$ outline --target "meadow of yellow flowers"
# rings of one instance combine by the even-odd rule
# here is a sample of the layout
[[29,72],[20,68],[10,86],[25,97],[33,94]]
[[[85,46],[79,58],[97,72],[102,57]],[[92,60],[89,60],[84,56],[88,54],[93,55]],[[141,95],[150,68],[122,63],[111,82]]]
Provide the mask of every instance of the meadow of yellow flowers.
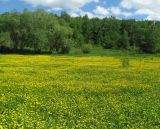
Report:
[[159,129],[160,127],[160,57],[153,56],[139,57],[129,56],[125,63],[124,57],[100,56],[84,56],[80,57],[72,56],[42,56],[4,55],[0,55],[0,129],[14,129],[25,128],[45,129],[78,128],[87,128],[112,129],[117,128],[121,129],[125,128],[132,129],[136,128],[143,129]]

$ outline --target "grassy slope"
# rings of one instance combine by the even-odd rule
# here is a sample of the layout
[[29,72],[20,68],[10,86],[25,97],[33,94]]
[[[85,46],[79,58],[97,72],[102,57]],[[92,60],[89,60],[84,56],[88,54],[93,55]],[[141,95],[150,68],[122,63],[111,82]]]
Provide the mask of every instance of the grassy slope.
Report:
[[[57,128],[77,128],[124,128],[160,128],[160,58],[155,56],[145,55],[145,58],[140,57],[128,56],[130,59],[130,67],[122,67],[121,59],[126,57],[122,55],[119,57],[115,52],[115,56],[83,56],[79,57],[71,56],[33,56],[11,55],[1,55],[0,58],[0,125],[6,128],[12,127],[15,128],[25,127],[50,128],[50,127]],[[105,55],[109,55],[113,52],[109,52],[110,54]]]

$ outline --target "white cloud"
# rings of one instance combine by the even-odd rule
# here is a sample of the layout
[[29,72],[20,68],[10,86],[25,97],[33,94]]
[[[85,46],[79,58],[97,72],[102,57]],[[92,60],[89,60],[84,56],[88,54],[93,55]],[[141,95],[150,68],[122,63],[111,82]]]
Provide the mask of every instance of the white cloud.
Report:
[[91,18],[89,19],[94,18],[98,18],[102,19],[106,17],[106,15],[103,15],[94,13],[94,9],[92,12],[80,10],[80,9],[77,11],[72,10],[67,13],[71,15],[69,16],[75,17],[82,16],[82,17],[86,15],[89,17],[87,18]]
[[[152,4],[153,0],[127,0],[122,0],[121,5],[123,7],[129,9],[137,7],[138,8],[143,6],[147,6]],[[160,1],[158,0],[154,0],[155,1]]]
[[68,14],[72,17],[78,17],[80,15],[78,13],[71,11],[69,11]]
[[137,15],[149,15],[147,14],[152,15],[155,13],[152,11],[152,10],[144,8],[140,9],[139,9],[134,13]]
[[122,12],[122,15],[126,17],[132,16],[134,15],[130,12]]
[[81,14],[79,15],[83,16],[87,15],[88,17],[89,18],[93,18],[97,16],[95,15],[94,14],[90,12],[85,12],[83,11],[79,13]]
[[61,11],[63,9],[61,8],[52,8],[52,10],[57,11]]
[[20,1],[24,1],[28,3],[33,5],[34,6],[39,6],[37,5],[44,6],[52,8],[57,8],[70,9],[74,10],[82,8],[83,6],[89,3],[93,2],[97,2],[100,0],[66,0],[68,1],[60,0],[22,0]]
[[160,0],[122,0],[121,5],[120,3],[121,7],[128,9],[132,9],[136,10],[135,13],[135,15],[147,15],[147,19],[152,20],[160,20]]
[[132,7],[132,5],[129,0],[122,0],[121,4],[120,2],[121,7],[128,9],[131,9]]
[[120,8],[118,7],[111,7],[110,10],[112,13],[113,14],[117,16],[121,15],[121,13],[122,13]]
[[[116,7],[111,7],[107,9],[107,8],[101,6],[97,6],[94,10],[90,11],[85,11],[81,10],[82,7],[89,3],[93,2],[97,3],[101,1],[102,0],[68,0],[64,2],[64,0],[21,0],[33,5],[34,6],[44,6],[49,8],[48,10],[49,12],[53,10],[55,11],[60,10],[67,9],[69,14],[73,17],[88,15],[89,18],[100,17],[98,18],[103,18],[109,16],[113,15],[111,14],[118,16],[122,15],[126,17],[130,16],[131,14],[126,12],[122,12],[120,8]],[[106,4],[106,1],[102,1],[105,2]]]
[[78,10],[72,10],[68,11],[68,13],[71,17],[75,17],[82,16],[82,17],[86,15],[89,17],[87,18],[92,18],[99,17],[97,15],[93,13],[88,11],[84,11],[80,9]]
[[97,6],[96,9],[93,10],[94,16],[94,17],[105,18],[103,17],[111,16],[111,15],[119,17],[120,16],[128,17],[133,15],[131,12],[127,11],[127,12],[122,10],[121,8],[117,6],[113,6],[109,8],[105,8],[101,6]]
[[123,16],[128,17],[133,15],[131,12],[127,11],[128,12],[122,11],[123,10],[119,7],[113,7],[109,8],[109,9],[113,15],[118,16]]
[[[160,0],[121,0],[120,5],[118,6],[111,6],[107,8],[104,6],[107,6],[107,3],[112,3],[112,1],[110,2],[106,0],[64,0],[19,0],[30,4],[33,6],[43,6],[47,8],[48,8],[48,12],[56,11],[67,10],[67,11],[70,15],[74,17],[88,15],[89,18],[97,17],[102,18],[113,15],[118,17],[120,16],[129,17],[135,15],[146,15],[147,19],[152,20],[160,20]],[[96,8],[90,11],[83,11],[82,8],[83,7],[87,4],[92,3],[90,2],[94,2],[100,4]],[[1,1],[6,2],[10,0],[8,0],[0,0]],[[134,9],[134,13],[133,11]]]
[[99,6],[97,6],[96,9],[93,10],[94,13],[100,15],[108,15],[109,14],[109,10],[103,7]]

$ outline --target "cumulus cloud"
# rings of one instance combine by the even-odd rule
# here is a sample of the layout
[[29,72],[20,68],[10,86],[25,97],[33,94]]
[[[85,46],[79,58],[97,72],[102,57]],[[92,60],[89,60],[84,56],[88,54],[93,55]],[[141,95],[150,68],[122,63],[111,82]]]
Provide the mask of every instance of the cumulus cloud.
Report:
[[87,11],[86,12],[81,9],[81,8],[87,4],[94,2],[94,3],[98,3],[100,1],[98,0],[66,0],[68,1],[60,0],[20,0],[35,6],[42,6],[50,8],[46,11],[50,12],[55,11],[59,11],[65,9],[63,10],[67,10],[67,11],[72,17],[76,17],[80,15],[82,16],[87,15],[88,15],[89,18],[92,18],[97,16],[91,12]]
[[144,8],[140,9],[139,9],[134,13],[137,15],[153,15],[154,13],[152,10]]
[[126,17],[133,16],[133,13],[129,12],[122,12],[122,15]]
[[147,15],[147,19],[152,20],[160,20],[160,0],[122,0],[121,4],[119,5],[122,7],[128,9],[132,9],[136,10],[135,13],[135,15]]
[[35,6],[40,6],[38,5],[43,6],[44,6],[52,8],[56,8],[69,9],[73,9],[71,10],[76,9],[74,10],[81,8],[85,5],[92,2],[97,2],[100,0],[66,0],[68,1],[60,0],[22,0],[20,1],[24,1]]
[[75,10],[70,10],[72,11],[68,11],[68,14],[70,14],[70,16],[75,17],[82,16],[82,17],[86,15],[89,17],[87,18],[89,18],[102,17],[99,15],[95,14],[92,12],[87,11],[79,10],[76,12],[73,11]]
[[[97,16],[101,17],[110,16],[108,15],[123,16],[128,17],[134,15],[146,15],[148,20],[160,20],[160,0],[121,0],[120,5],[121,6],[114,7],[110,7],[106,8],[101,6],[97,6],[96,8],[91,11],[89,11],[85,12],[81,10],[85,5],[90,3],[92,2],[99,3],[97,2],[101,3],[106,2],[104,3],[109,3],[109,0],[108,2],[104,0],[66,0],[68,1],[60,0],[20,0],[18,1],[23,1],[33,5],[34,6],[44,6],[49,8],[53,10],[60,10],[64,9],[71,10],[69,11],[72,16],[82,15],[82,16],[87,14],[90,17],[97,17]],[[130,13],[134,10],[136,11],[134,13]],[[124,9],[128,9],[128,11],[124,11]],[[0,0],[3,1],[8,1],[6,0]]]
[[71,11],[69,11],[68,14],[72,17],[78,17],[80,15],[78,13]]
[[80,15],[83,16],[87,15],[89,17],[87,18],[91,18],[98,17],[92,13],[87,11],[85,12],[86,11],[82,11],[81,10]]
[[109,10],[103,7],[99,6],[97,6],[96,9],[93,10],[94,13],[100,15],[108,15],[109,14]]
[[[56,11],[67,10],[67,11],[71,16],[76,17],[80,15],[83,16],[87,14],[89,17],[90,18],[97,17],[102,18],[113,15],[113,16],[122,17],[120,16],[129,17],[139,15],[146,16],[146,19],[153,20],[160,20],[160,0],[121,0],[119,4],[119,6],[112,6],[108,7],[107,4],[108,3],[112,3],[112,1],[106,0],[63,0],[18,0],[24,2],[25,2],[34,6],[42,6],[46,8],[48,8],[47,11],[52,12],[52,11]],[[84,11],[82,10],[85,5],[92,3],[92,2],[96,3],[96,5],[95,9],[91,10]],[[8,0],[0,0],[2,2],[6,2],[10,0]]]
[[110,9],[112,13],[113,14],[117,16],[121,15],[121,13],[122,13],[120,8],[118,7],[111,7]]
[[128,17],[134,15],[130,12],[127,12],[123,11],[120,7],[116,6],[108,7],[110,8],[105,8],[101,6],[97,6],[96,9],[93,10],[93,12],[95,15],[96,16],[102,18],[113,15],[113,16],[117,16],[117,17],[121,16]]
[[120,7],[110,7],[109,9],[112,15],[118,16],[122,16],[127,17],[134,15],[130,12],[123,11]]

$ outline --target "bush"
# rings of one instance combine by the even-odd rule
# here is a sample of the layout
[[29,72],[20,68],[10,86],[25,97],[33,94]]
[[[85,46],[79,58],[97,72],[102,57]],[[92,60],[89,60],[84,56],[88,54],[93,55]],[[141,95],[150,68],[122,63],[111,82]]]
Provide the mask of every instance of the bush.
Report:
[[70,51],[70,46],[63,46],[61,52],[63,54],[68,54]]
[[69,39],[66,39],[66,40],[61,49],[61,53],[64,54],[68,54],[70,51],[73,44],[73,41]]
[[87,54],[91,52],[92,46],[91,44],[84,44],[82,47],[82,52],[85,54]]
[[134,46],[130,46],[129,49],[130,51],[135,52],[140,52],[140,48],[138,46],[132,45]]

